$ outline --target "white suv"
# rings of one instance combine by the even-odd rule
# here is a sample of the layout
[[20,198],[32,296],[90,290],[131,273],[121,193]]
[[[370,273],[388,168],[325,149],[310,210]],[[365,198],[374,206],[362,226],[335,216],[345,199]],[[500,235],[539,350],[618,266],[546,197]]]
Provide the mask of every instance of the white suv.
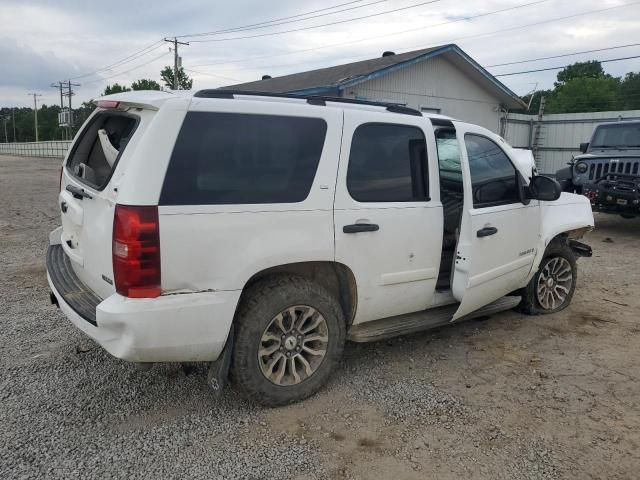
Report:
[[59,201],[63,226],[51,233],[46,263],[52,299],[73,323],[118,358],[136,362],[212,362],[211,383],[223,382],[230,368],[235,383],[254,400],[274,406],[302,399],[321,387],[340,358],[345,340],[368,342],[516,307],[529,314],[552,313],[569,305],[576,285],[576,256],[589,256],[592,249],[576,240],[594,226],[588,199],[563,192],[553,179],[536,175],[532,163],[487,129],[439,116],[427,116],[403,106],[340,99],[203,90],[185,97],[165,92],[131,92],[103,97],[75,139],[62,168]]

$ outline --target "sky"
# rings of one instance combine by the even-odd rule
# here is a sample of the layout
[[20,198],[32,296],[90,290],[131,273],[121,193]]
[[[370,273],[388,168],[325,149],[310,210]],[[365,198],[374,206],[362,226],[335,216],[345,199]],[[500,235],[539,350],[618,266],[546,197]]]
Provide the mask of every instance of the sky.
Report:
[[[128,84],[139,78],[161,79],[159,73],[164,65],[173,65],[173,55],[163,38],[247,27],[242,31],[180,37],[190,45],[178,47],[183,65],[194,81],[194,89],[219,87],[258,79],[265,74],[277,76],[377,57],[388,49],[397,53],[455,42],[479,63],[495,74],[554,67],[591,59],[603,60],[640,55],[640,4],[640,0],[445,0],[428,2],[424,0],[285,0],[183,1],[115,0],[101,2],[86,0],[1,0],[0,5],[0,106],[28,106],[33,104],[31,93],[41,94],[37,101],[47,104],[59,103],[59,91],[49,85],[70,79],[81,86],[75,87],[74,105],[100,96],[108,83]],[[558,70],[500,77],[509,88],[521,95],[538,88],[551,88]],[[602,64],[607,73],[619,77],[630,71],[640,71],[640,58]],[[587,54],[498,67],[492,65],[597,49],[634,44],[639,45]],[[293,16],[270,25],[263,22]]]

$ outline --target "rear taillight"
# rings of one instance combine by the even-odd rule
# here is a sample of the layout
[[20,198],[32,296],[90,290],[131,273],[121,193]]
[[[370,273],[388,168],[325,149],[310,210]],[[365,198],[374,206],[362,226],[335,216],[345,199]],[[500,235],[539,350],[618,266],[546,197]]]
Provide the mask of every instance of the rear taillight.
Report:
[[157,206],[138,206],[116,205],[114,218],[112,254],[115,286],[118,293],[124,296],[134,298],[153,298],[159,296],[161,292],[161,271],[159,225],[158,210]]

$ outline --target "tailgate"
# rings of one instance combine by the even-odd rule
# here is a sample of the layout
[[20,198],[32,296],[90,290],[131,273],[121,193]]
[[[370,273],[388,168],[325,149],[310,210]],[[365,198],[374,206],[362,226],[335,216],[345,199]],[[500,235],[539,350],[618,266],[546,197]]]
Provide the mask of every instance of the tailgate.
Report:
[[156,113],[152,109],[100,109],[90,117],[77,136],[64,164],[59,200],[62,222],[61,244],[78,278],[99,296],[105,298],[114,293],[112,258],[112,233],[114,212],[117,199],[119,182],[128,165],[135,160],[135,147],[146,127]]

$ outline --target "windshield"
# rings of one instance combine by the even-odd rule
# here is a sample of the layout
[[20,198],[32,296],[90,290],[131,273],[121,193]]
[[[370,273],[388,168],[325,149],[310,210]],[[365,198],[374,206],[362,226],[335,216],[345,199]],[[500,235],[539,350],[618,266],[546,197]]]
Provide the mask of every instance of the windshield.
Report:
[[596,129],[592,143],[592,148],[629,148],[633,147],[640,148],[640,123],[623,124],[600,126]]

